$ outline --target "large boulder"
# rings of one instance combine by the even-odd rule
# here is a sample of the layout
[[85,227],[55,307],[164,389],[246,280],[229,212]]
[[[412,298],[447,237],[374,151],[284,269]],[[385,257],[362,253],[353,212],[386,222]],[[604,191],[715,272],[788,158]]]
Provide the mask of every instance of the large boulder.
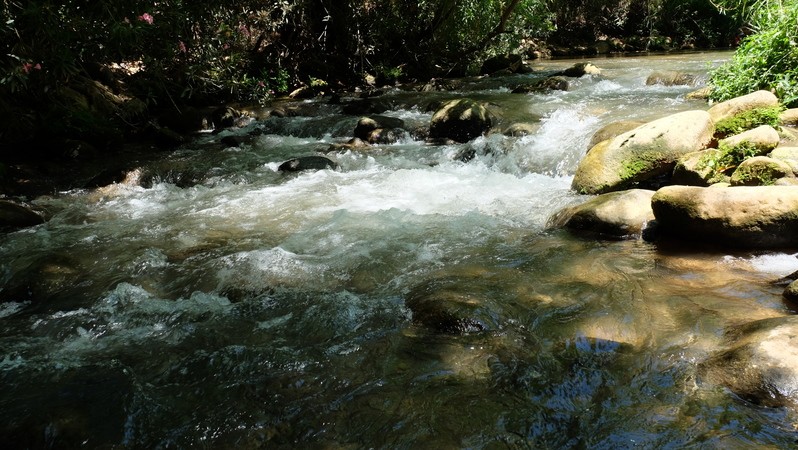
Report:
[[582,204],[566,208],[558,213],[550,220],[549,225],[556,227],[562,226],[575,231],[583,231],[616,237],[623,237],[640,235],[648,222],[655,220],[651,206],[651,198],[654,194],[654,191],[635,189],[633,190],[609,193],[595,197]]
[[591,149],[598,144],[603,141],[617,137],[619,135],[634,129],[645,124],[645,122],[628,120],[626,121],[620,121],[612,122],[602,127],[594,133],[588,146],[588,150]]
[[709,188],[687,186],[669,186],[661,189],[652,197],[652,206],[660,234],[688,240],[719,243],[742,248],[777,248],[798,246],[798,189],[788,186]]
[[699,377],[704,382],[724,386],[742,398],[760,405],[772,407],[795,406],[798,400],[798,315],[760,320],[738,327],[727,337],[731,347],[714,355],[699,365]]
[[459,99],[446,102],[435,112],[431,120],[429,136],[434,139],[449,139],[459,142],[467,142],[482,135],[491,129],[496,119],[484,103],[479,102],[469,99]]
[[714,122],[716,123],[724,119],[727,119],[744,112],[759,108],[778,106],[779,102],[778,98],[769,91],[761,90],[750,94],[719,103],[711,107],[708,111]]
[[571,186],[578,192],[585,194],[597,194],[621,190],[641,186],[657,177],[671,173],[677,161],[682,155],[703,149],[713,140],[714,126],[707,111],[685,111],[648,123],[616,137],[602,142],[593,147],[579,164]]
[[725,147],[729,148],[738,146],[745,142],[753,146],[756,151],[756,155],[763,155],[777,147],[779,145],[780,139],[778,132],[772,127],[768,125],[763,125],[756,128],[726,138],[719,141],[719,147]]
[[772,158],[777,159],[783,161],[789,165],[793,170],[794,174],[798,175],[798,147],[777,147],[768,155]]

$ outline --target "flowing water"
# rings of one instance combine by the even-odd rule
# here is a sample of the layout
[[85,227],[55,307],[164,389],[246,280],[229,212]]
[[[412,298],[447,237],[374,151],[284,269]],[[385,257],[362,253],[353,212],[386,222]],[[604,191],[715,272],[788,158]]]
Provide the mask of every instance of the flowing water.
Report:
[[[456,97],[478,98],[498,105],[505,123],[532,122],[537,131],[526,137],[487,136],[463,145],[427,145],[408,134],[394,144],[330,154],[340,169],[282,175],[275,169],[288,157],[314,154],[350,137],[358,118],[322,101],[298,104],[313,115],[266,119],[238,131],[206,136],[141,168],[148,181],[105,189],[61,192],[34,201],[53,216],[47,224],[0,236],[0,432],[5,447],[235,448],[785,448],[796,443],[794,410],[759,407],[697,377],[696,366],[723,345],[723,332],[744,322],[793,313],[771,281],[798,269],[798,259],[789,254],[729,254],[723,251],[664,247],[637,240],[598,241],[546,228],[547,219],[561,207],[584,200],[568,190],[575,168],[593,132],[608,122],[624,119],[645,120],[706,105],[684,97],[693,87],[645,86],[645,78],[655,69],[681,70],[700,75],[730,56],[726,52],[655,57],[599,59],[605,76],[574,79],[570,91],[528,95],[510,94],[510,88],[536,75],[468,80],[454,92],[421,93],[389,89],[381,99],[393,105],[386,115],[404,119],[407,129],[430,122],[429,102]],[[465,332],[440,331],[433,320],[441,304],[469,317]],[[228,133],[244,134],[257,128],[264,132],[239,149],[213,144]],[[543,61],[536,68],[551,71],[571,66],[574,61]],[[475,159],[465,164],[454,157],[465,150],[475,151]]]

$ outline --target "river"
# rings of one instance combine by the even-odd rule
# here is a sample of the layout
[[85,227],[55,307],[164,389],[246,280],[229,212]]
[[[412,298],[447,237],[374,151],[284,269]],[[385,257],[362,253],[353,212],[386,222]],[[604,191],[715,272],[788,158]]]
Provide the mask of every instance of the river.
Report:
[[[468,80],[456,91],[423,93],[389,89],[380,99],[394,105],[385,115],[403,119],[409,128],[430,122],[426,105],[436,100],[465,96],[490,102],[500,109],[504,122],[531,121],[537,132],[522,138],[492,134],[462,145],[428,145],[407,135],[394,144],[330,154],[340,169],[282,175],[276,168],[289,157],[313,154],[350,137],[358,118],[320,100],[299,103],[313,116],[273,117],[240,130],[207,135],[142,167],[148,181],[99,191],[77,189],[38,198],[33,202],[52,216],[44,225],[0,235],[0,381],[0,433],[5,448],[459,448],[784,448],[796,445],[795,410],[758,407],[697,376],[697,365],[722,346],[724,331],[748,321],[794,313],[772,281],[798,269],[798,258],[784,253],[740,253],[652,244],[640,240],[602,241],[546,228],[548,218],[562,207],[585,200],[569,190],[573,173],[594,131],[615,120],[646,120],[685,110],[707,108],[701,101],[684,99],[692,87],[645,86],[646,77],[654,70],[682,70],[705,78],[707,70],[730,57],[729,52],[595,59],[604,76],[573,79],[570,91],[511,95],[510,87],[536,74]],[[470,318],[466,332],[439,331],[421,316],[437,308],[429,299],[440,300]],[[245,134],[257,128],[262,133],[238,149],[213,144],[226,134]],[[542,74],[571,66],[574,61],[535,62]],[[454,157],[465,150],[474,150],[476,158],[465,164]]]

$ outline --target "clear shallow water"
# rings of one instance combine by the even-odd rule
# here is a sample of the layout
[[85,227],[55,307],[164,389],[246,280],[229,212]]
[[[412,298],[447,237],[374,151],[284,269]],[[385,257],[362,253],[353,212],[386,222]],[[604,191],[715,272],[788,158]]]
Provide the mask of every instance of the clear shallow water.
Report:
[[[0,237],[0,381],[0,435],[14,447],[105,446],[168,448],[193,446],[251,448],[778,448],[795,445],[795,411],[757,407],[695,377],[697,364],[722,346],[723,330],[749,321],[793,313],[771,281],[798,269],[795,255],[688,252],[635,241],[596,242],[545,228],[551,213],[581,199],[569,191],[572,174],[594,130],[619,118],[643,120],[704,105],[683,100],[690,87],[645,87],[645,79],[654,69],[675,69],[700,74],[729,55],[710,54],[596,60],[606,77],[577,79],[569,92],[517,96],[507,93],[523,77],[471,80],[455,92],[422,94],[391,90],[385,96],[395,107],[384,115],[402,118],[410,126],[429,121],[428,102],[460,96],[480,97],[501,106],[504,122],[533,121],[539,130],[520,139],[492,135],[464,145],[430,146],[406,136],[399,143],[366,150],[329,154],[341,165],[340,170],[284,175],[275,170],[287,158],[322,150],[349,137],[358,117],[342,115],[339,106],[305,103],[303,107],[323,111],[318,117],[274,118],[250,125],[265,132],[240,149],[222,149],[210,135],[144,168],[148,187],[120,185],[101,191],[69,191],[35,201],[54,216],[47,224]],[[462,334],[437,331],[433,319],[439,299],[482,331]],[[465,165],[453,158],[466,147],[476,151],[477,159]],[[546,61],[538,69],[552,71],[572,65],[574,61]]]

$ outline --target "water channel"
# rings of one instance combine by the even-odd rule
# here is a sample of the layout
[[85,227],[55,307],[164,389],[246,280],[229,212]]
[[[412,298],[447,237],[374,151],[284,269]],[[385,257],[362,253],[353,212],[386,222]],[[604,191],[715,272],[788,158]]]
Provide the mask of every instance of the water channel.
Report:
[[[392,106],[384,115],[404,119],[408,129],[430,122],[429,102],[461,96],[494,103],[505,123],[531,122],[537,131],[521,138],[494,134],[459,145],[429,145],[407,134],[394,144],[332,153],[340,169],[284,174],[276,168],[290,157],[313,154],[350,138],[358,118],[323,100],[299,102],[297,106],[314,114],[270,118],[239,130],[207,135],[142,167],[148,181],[100,191],[77,189],[37,198],[34,203],[51,214],[48,223],[0,236],[0,421],[0,437],[12,448],[405,448],[575,448],[784,448],[796,445],[795,410],[756,406],[697,376],[696,366],[721,347],[724,331],[749,321],[794,313],[772,281],[798,269],[794,254],[750,253],[651,244],[638,239],[610,241],[581,237],[547,227],[548,218],[562,207],[585,200],[568,189],[575,169],[594,131],[613,120],[650,120],[673,112],[707,108],[702,101],[684,99],[694,86],[645,86],[653,70],[679,70],[705,77],[707,70],[728,58],[729,52],[595,59],[604,75],[573,80],[569,91],[511,95],[513,85],[573,65],[573,60],[535,62],[536,74],[466,80],[456,91],[423,93],[391,88],[380,98]],[[465,332],[440,331],[422,319],[436,305],[428,299],[447,301],[473,320]],[[246,134],[257,128],[263,132],[241,148],[216,145],[225,134]],[[472,149],[477,157],[464,164],[455,156]]]

